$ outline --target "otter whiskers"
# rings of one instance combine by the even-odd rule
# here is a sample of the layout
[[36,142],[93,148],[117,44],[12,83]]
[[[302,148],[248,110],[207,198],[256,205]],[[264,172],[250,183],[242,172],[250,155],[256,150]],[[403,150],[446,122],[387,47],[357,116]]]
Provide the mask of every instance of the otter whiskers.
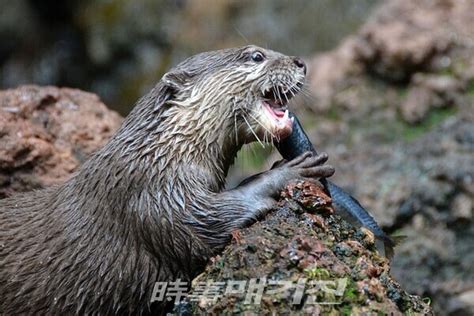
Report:
[[265,146],[257,135],[253,129],[251,125],[248,121],[244,115],[242,115],[242,117],[249,128],[249,129],[255,137],[256,139],[262,147],[263,148],[265,148]]

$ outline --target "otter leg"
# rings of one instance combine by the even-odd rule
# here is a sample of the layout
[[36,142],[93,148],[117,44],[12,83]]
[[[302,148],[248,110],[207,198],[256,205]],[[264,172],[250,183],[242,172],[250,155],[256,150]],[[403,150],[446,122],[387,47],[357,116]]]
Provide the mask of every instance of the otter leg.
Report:
[[334,167],[324,164],[329,157],[324,153],[314,157],[312,153],[307,152],[288,162],[282,164],[277,167],[249,178],[233,189],[214,194],[207,197],[207,205],[211,206],[206,213],[206,217],[200,219],[203,226],[197,227],[194,225],[197,230],[202,230],[201,238],[209,245],[214,247],[223,246],[227,243],[233,230],[245,227],[250,225],[267,213],[275,204],[280,192],[290,180],[299,179],[314,179],[331,176],[334,172]]

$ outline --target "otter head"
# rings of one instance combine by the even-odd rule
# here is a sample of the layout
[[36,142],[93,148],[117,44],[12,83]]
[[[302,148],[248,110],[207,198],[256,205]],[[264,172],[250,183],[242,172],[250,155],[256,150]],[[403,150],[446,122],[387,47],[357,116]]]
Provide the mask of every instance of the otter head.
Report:
[[206,129],[212,127],[216,135],[227,135],[228,139],[222,140],[235,144],[235,140],[240,145],[254,141],[268,141],[283,139],[292,133],[292,121],[288,116],[287,103],[302,87],[306,72],[306,66],[300,58],[287,56],[280,53],[252,45],[243,47],[220,50],[198,54],[189,58],[164,75],[162,80],[173,92],[168,103],[176,105],[183,110],[180,114],[193,113],[188,116],[202,122],[207,121]]

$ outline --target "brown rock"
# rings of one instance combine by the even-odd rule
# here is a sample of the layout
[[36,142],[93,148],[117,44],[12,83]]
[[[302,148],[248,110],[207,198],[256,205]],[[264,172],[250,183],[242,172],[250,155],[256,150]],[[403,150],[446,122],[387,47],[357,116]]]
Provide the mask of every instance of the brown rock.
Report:
[[[459,102],[459,88],[464,89],[474,77],[474,62],[472,58],[474,47],[474,1],[430,0],[413,1],[409,0],[393,0],[384,2],[365,25],[354,35],[347,38],[335,50],[315,56],[308,60],[309,70],[308,82],[315,101],[307,106],[317,112],[337,112],[334,107],[341,107],[347,117],[348,112],[363,113],[359,116],[373,113],[372,107],[382,108],[395,105],[401,107],[402,117],[412,124],[423,119],[432,107],[450,106]],[[370,93],[370,86],[366,81],[372,82],[374,77],[388,85],[383,98],[378,98]],[[399,105],[400,101],[397,94],[389,95],[391,88],[398,89],[402,87],[408,91],[408,98]],[[415,76],[420,77],[420,73],[441,73],[446,74],[423,79],[421,84]],[[406,94],[401,90],[400,95]]]
[[0,199],[8,196],[15,192],[27,191],[65,181],[78,166],[95,150],[104,144],[121,123],[122,119],[118,114],[108,109],[96,95],[74,89],[50,87],[24,86],[16,89],[0,91]]
[[400,106],[401,113],[403,116],[404,120],[410,123],[418,123],[424,119],[431,109],[436,108],[448,107],[453,106],[462,102],[462,94],[465,88],[463,82],[451,76],[445,75],[431,75],[415,74],[412,79],[412,83],[405,101]]
[[361,30],[358,48],[359,57],[370,70],[385,78],[396,81],[406,81],[416,71],[428,67],[433,57],[446,51],[451,45],[453,40],[450,35],[450,28],[446,27],[450,17],[450,7],[454,5],[447,1],[440,1],[423,0],[419,1],[392,1],[381,7],[372,20],[367,23]]
[[336,50],[326,53],[319,54],[307,62],[310,70],[308,74],[308,79],[311,91],[318,100],[316,104],[312,105],[320,111],[328,111],[331,105],[330,98],[337,89],[344,85],[344,82],[348,80],[351,76],[359,74],[363,71],[363,65],[357,61],[357,53],[356,48],[358,39],[355,37],[348,37]]

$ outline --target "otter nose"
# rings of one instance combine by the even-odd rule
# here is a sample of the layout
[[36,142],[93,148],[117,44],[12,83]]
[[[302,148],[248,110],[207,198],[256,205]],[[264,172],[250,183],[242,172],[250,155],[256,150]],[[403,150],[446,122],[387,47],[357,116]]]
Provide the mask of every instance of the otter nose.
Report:
[[302,68],[305,74],[306,74],[306,66],[304,62],[301,58],[297,57],[294,57],[293,60],[295,64],[298,68]]

